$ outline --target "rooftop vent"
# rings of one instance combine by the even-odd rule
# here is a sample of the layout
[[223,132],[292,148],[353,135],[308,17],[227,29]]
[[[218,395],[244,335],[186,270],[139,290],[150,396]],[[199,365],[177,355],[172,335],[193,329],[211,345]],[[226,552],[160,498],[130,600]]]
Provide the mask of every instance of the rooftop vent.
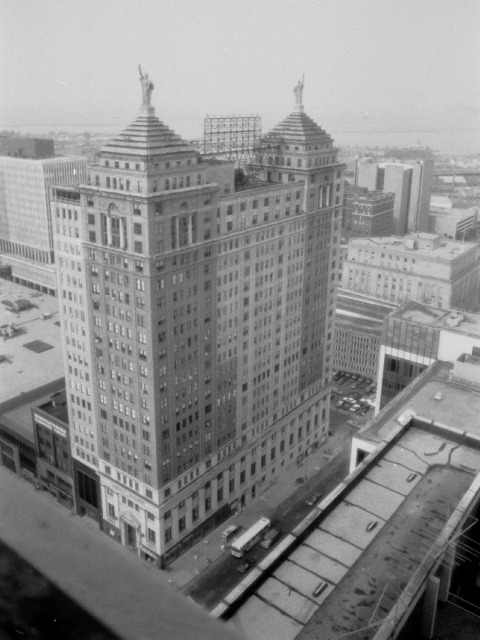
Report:
[[443,399],[443,394],[441,392],[437,392],[434,397],[435,400],[440,401]]

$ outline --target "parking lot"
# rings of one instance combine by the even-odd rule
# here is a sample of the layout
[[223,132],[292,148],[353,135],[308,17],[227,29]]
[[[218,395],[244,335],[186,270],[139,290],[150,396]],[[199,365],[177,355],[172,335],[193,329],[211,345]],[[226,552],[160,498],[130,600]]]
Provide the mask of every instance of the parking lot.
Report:
[[343,371],[338,371],[333,377],[332,400],[332,406],[338,410],[356,414],[360,416],[366,416],[373,410],[376,384],[372,379],[355,373],[351,373]]

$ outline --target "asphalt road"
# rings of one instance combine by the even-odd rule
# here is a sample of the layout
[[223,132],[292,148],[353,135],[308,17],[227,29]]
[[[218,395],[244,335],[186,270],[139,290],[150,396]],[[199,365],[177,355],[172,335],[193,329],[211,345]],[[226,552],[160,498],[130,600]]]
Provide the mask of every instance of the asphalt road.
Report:
[[[289,533],[304,518],[311,508],[305,501],[315,493],[325,495],[335,488],[348,473],[350,451],[346,448],[326,464],[283,502],[277,508],[271,516],[272,526],[281,530],[283,535]],[[237,569],[243,559],[234,558],[230,553],[224,553],[215,560],[185,587],[183,592],[196,602],[210,611],[237,585],[244,576],[238,573]],[[264,558],[270,551],[263,549],[258,543],[245,557],[252,558],[256,563]],[[302,477],[302,467],[300,467],[298,476]]]

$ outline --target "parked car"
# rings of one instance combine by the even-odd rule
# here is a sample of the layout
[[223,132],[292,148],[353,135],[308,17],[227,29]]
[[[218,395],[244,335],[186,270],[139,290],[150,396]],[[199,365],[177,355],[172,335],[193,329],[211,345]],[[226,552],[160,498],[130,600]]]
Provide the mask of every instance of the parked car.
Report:
[[249,558],[245,558],[245,559],[237,568],[237,572],[241,574],[246,573],[255,563],[253,559]]
[[340,378],[336,381],[338,385],[343,385],[345,381],[345,379],[346,378],[342,377]]
[[360,404],[356,403],[349,408],[349,411],[353,412],[357,412],[360,408]]
[[366,528],[366,531],[370,532],[371,531],[377,527],[378,523],[378,521],[377,520],[373,520],[369,522]]
[[318,586],[314,589],[313,594],[314,597],[318,597],[328,586],[328,583],[324,581],[321,581]]
[[337,402],[336,405],[337,408],[342,408],[344,406],[344,402],[345,401],[341,400]]
[[337,371],[333,377],[333,380],[336,381],[340,378],[342,377],[342,372],[338,371],[338,373]]
[[318,502],[321,497],[321,494],[313,494],[306,502],[307,505],[309,506],[313,506]]
[[270,531],[268,532],[260,543],[260,546],[263,548],[268,549],[277,541],[281,534],[281,532],[277,529],[270,529]]

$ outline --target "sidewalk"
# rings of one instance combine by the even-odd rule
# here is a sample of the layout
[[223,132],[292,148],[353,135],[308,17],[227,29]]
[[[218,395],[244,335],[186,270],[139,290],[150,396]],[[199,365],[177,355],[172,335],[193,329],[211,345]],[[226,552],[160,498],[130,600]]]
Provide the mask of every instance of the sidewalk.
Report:
[[221,537],[222,533],[229,525],[233,524],[247,529],[263,516],[270,517],[277,507],[299,488],[296,480],[300,477],[306,480],[310,478],[334,456],[349,445],[352,431],[346,424],[337,426],[334,435],[327,440],[327,444],[311,454],[298,466],[296,465],[286,472],[283,476],[256,498],[247,504],[245,508],[234,514],[219,527],[210,533],[200,542],[184,553],[165,570],[169,580],[176,588],[180,589],[186,585],[211,563],[223,553],[228,553],[230,549],[222,544]]

